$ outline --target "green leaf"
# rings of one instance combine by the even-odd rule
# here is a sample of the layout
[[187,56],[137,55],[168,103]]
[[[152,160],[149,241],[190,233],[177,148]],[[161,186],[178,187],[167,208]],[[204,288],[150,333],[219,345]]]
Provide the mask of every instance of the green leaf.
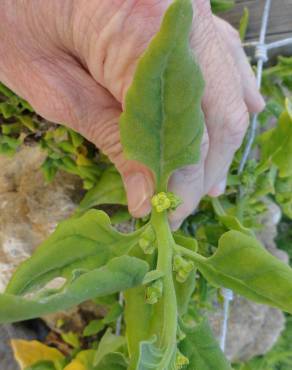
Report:
[[244,234],[254,237],[254,234],[252,230],[243,226],[239,220],[234,216],[225,214],[225,215],[218,216],[219,219],[226,228],[230,230],[234,230],[242,232]]
[[79,338],[77,334],[71,331],[66,333],[61,333],[61,337],[64,342],[68,344],[72,347],[76,349],[79,349],[80,347],[80,343]]
[[282,210],[285,215],[291,219],[292,219],[292,176],[285,178],[278,178],[276,182],[276,200],[281,207]]
[[56,369],[53,363],[49,361],[41,361],[29,367],[25,368],[25,370],[56,370]]
[[100,341],[98,347],[94,360],[94,366],[99,365],[103,358],[107,355],[113,352],[116,352],[118,349],[126,344],[125,338],[121,336],[119,336],[112,334],[111,329],[108,329]]
[[110,309],[106,316],[105,316],[103,320],[104,324],[109,324],[117,320],[120,315],[122,314],[123,310],[122,306],[117,302],[110,308]]
[[61,222],[54,233],[36,250],[32,257],[21,264],[16,271],[8,285],[6,292],[14,294],[23,294],[29,292],[35,288],[40,288],[53,279],[58,277],[62,277],[70,280],[75,274],[83,270],[89,270],[97,268],[105,264],[112,258],[125,254],[136,244],[142,229],[130,234],[123,234],[117,231],[111,226],[109,218],[103,211],[91,210],[79,218],[74,218]]
[[203,115],[201,109],[201,100],[203,92],[203,79],[199,67],[195,62],[189,46],[189,38],[192,22],[192,8],[190,0],[175,0],[166,12],[159,32],[154,38],[138,64],[132,85],[129,89],[126,98],[125,110],[120,119],[121,139],[126,157],[141,162],[150,168],[155,173],[157,189],[165,191],[169,176],[175,169],[197,162],[199,158],[201,137],[203,132]]
[[117,204],[126,205],[127,201],[125,192],[122,180],[120,175],[114,167],[112,166],[105,170],[100,179],[97,183],[91,190],[87,192],[85,196],[80,203],[76,213],[83,212],[88,209],[102,204]]
[[50,158],[46,158],[44,162],[42,163],[41,168],[42,171],[45,179],[47,182],[51,182],[55,177],[58,170],[58,169],[55,164],[55,162],[54,160]]
[[9,98],[10,97],[14,96],[14,93],[2,83],[0,81],[0,93]]
[[287,111],[286,111],[281,114],[277,127],[270,130],[261,135],[260,143],[262,150],[262,162],[267,164],[268,168],[270,161],[278,167],[280,176],[283,177],[292,176],[292,120]]
[[65,310],[86,300],[101,296],[112,294],[139,285],[142,281],[148,269],[148,263],[134,257],[123,256],[112,259],[104,266],[83,274],[59,291],[53,291],[51,295],[40,295],[30,299],[24,297],[6,293],[0,295],[0,323],[15,322],[42,316],[56,311]]
[[244,11],[243,15],[240,20],[239,33],[241,41],[244,41],[245,39],[248,26],[249,22],[249,9],[246,7],[244,7]]
[[206,319],[197,324],[193,328],[183,324],[182,330],[186,334],[186,338],[182,341],[180,343],[179,347],[181,351],[189,360],[189,365],[185,368],[188,370],[231,370],[231,367],[220,348]]
[[125,370],[129,367],[127,367],[127,362],[123,354],[119,353],[109,353],[102,358],[99,364],[95,367],[94,366],[94,370]]
[[180,232],[174,232],[173,235],[174,239],[177,244],[182,246],[188,249],[195,251],[197,251],[198,247],[198,243],[197,240],[191,237],[189,237],[185,235]]
[[254,238],[237,231],[229,231],[220,238],[218,248],[214,255],[206,259],[202,258],[197,261],[197,266],[206,279],[212,284],[216,286],[225,286],[253,301],[273,306],[285,311],[292,313],[292,269],[265,250],[259,242]]
[[[187,311],[190,300],[195,288],[196,274],[195,268],[189,275],[187,279],[184,283],[177,282],[174,273],[174,287],[175,285],[177,303],[179,316],[184,315]],[[198,248],[197,240],[191,237],[188,237],[179,232],[175,232],[173,235],[175,242],[179,245],[196,252]]]
[[176,343],[172,343],[172,348],[165,350],[158,348],[156,342],[156,338],[155,336],[148,341],[144,341],[140,343],[140,352],[137,366],[135,370],[146,370],[150,369],[161,370],[176,370],[175,362],[177,350]]
[[211,0],[211,4],[212,10],[215,14],[216,13],[227,11],[233,8],[235,4],[234,0]]
[[95,335],[100,332],[100,331],[104,329],[105,325],[103,322],[103,320],[92,320],[85,328],[83,332],[83,336],[85,337]]

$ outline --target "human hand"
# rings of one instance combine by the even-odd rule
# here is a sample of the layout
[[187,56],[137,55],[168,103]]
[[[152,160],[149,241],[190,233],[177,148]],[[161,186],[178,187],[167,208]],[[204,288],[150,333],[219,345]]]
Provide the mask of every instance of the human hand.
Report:
[[[158,29],[164,12],[171,1],[167,0],[71,0],[43,2],[32,0],[3,0],[0,4],[0,80],[31,103],[37,112],[49,120],[66,124],[80,133],[94,143],[115,163],[123,178],[127,192],[129,208],[132,214],[138,218],[150,212],[150,199],[154,190],[153,176],[146,167],[136,162],[125,159],[119,138],[118,122],[127,90],[131,82],[139,58]],[[263,109],[264,103],[257,90],[255,80],[241,48],[237,34],[227,23],[212,16],[207,0],[193,0],[195,13],[191,43],[200,65],[206,82],[206,88],[202,104],[206,120],[206,126],[199,164],[181,169],[172,175],[169,187],[185,201],[170,217],[173,228],[177,228],[186,216],[194,210],[203,195],[208,194],[215,196],[223,192],[227,172],[234,153],[240,145],[248,124],[248,111],[257,112]]]

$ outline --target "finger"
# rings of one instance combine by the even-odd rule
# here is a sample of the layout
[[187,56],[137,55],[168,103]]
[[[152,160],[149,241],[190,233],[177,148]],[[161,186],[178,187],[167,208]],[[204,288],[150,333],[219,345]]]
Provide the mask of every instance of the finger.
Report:
[[201,155],[199,163],[195,165],[190,165],[176,171],[171,177],[169,184],[169,190],[179,196],[183,203],[175,210],[177,211],[171,213],[169,217],[171,227],[173,230],[177,230],[186,217],[192,213],[199,203],[205,191],[204,188],[204,162],[207,154],[209,143],[207,132],[205,129],[202,141],[201,148]]
[[[211,191],[214,186],[222,182],[225,177],[226,177],[234,155],[240,146],[245,135],[249,122],[249,116],[245,104],[241,101],[234,105],[230,102],[226,107],[222,107],[224,113],[225,125],[221,127],[220,131],[213,126],[209,132],[210,142],[210,147],[205,164],[205,185],[207,192]],[[210,120],[210,116],[206,119]]]
[[[241,81],[233,59],[219,36],[218,30],[213,23],[211,18],[207,24],[203,24],[197,21],[193,30],[191,40],[191,44],[197,52],[197,56],[205,79],[205,90],[202,103],[209,139],[209,149],[205,164],[205,188],[207,193],[217,184],[224,179],[222,176],[226,174],[231,163],[234,154],[241,144],[248,126],[249,118],[246,104],[243,99]],[[206,37],[202,40],[202,35]]]
[[120,140],[118,121],[121,113],[121,107],[111,95],[102,87],[95,82],[88,73],[84,70],[73,60],[57,60],[51,63],[46,59],[42,60],[38,58],[33,67],[36,73],[34,74],[36,90],[32,89],[28,99],[34,108],[43,116],[52,122],[63,122],[80,133],[105,153],[116,166],[122,176],[127,193],[129,210],[134,217],[141,217],[149,213],[151,208],[150,199],[153,194],[154,188],[153,177],[148,169],[137,162],[128,160],[124,157]]
[[247,58],[243,48],[241,42],[238,32],[228,23],[218,17],[214,17],[216,26],[217,26],[221,35],[222,35],[222,39],[231,55],[239,72],[240,77],[242,86],[244,99],[248,109],[250,113],[257,113],[262,111],[265,106],[265,102],[263,98],[258,89],[257,82],[253,71]]
[[216,185],[211,188],[208,194],[209,196],[213,197],[217,197],[223,194],[224,194],[226,187],[227,177],[226,177],[222,180]]

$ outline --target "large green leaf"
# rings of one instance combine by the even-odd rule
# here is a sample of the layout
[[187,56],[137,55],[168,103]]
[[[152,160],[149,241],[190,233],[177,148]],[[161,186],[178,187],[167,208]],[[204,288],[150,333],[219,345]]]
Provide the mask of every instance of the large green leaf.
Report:
[[200,145],[203,129],[203,115],[200,107],[203,90],[203,79],[199,67],[195,62],[189,46],[189,36],[192,23],[192,6],[190,0],[175,0],[166,12],[159,32],[154,38],[138,64],[133,82],[127,93],[125,108],[120,120],[121,139],[126,156],[143,163],[153,171],[156,177],[157,188],[164,190],[171,172],[180,167],[198,162],[200,150]]
[[262,150],[262,159],[263,163],[267,163],[267,167],[271,161],[274,164],[279,168],[279,172],[281,177],[287,177],[292,175],[292,119],[287,110],[281,114],[279,120],[278,125],[274,128],[266,132],[261,136],[260,141],[261,146]]
[[79,218],[74,218],[61,222],[54,233],[37,249],[33,256],[19,266],[12,278],[6,290],[7,293],[18,294],[22,294],[30,291],[34,288],[42,286],[53,279],[58,277],[71,278],[73,273],[78,273],[81,269],[90,270],[102,266],[114,257],[126,254],[137,241],[142,229],[132,234],[123,234],[117,231],[111,226],[109,218],[103,211],[91,210]]
[[62,289],[51,291],[41,294],[36,294],[33,298],[28,298],[7,293],[0,295],[0,323],[14,322],[39,317],[46,314],[67,309],[84,301],[89,299],[111,294],[122,291],[140,284],[148,270],[148,263],[134,257],[123,256],[114,258],[104,266],[82,274],[74,280],[69,283]]
[[90,208],[103,204],[117,204],[126,205],[127,203],[126,195],[121,177],[115,168],[111,166],[103,173],[101,177],[96,186],[87,192],[85,196],[82,200],[77,210],[77,213],[86,211]]
[[185,368],[188,370],[231,370],[231,367],[228,362],[220,348],[215,338],[209,325],[207,320],[203,320],[202,322],[198,324],[193,327],[183,326],[183,330],[187,337],[181,342],[179,346],[181,351],[189,360],[189,365]]
[[262,246],[256,239],[252,237],[237,231],[229,231],[220,238],[218,248],[215,254],[209,258],[197,261],[199,269],[209,282],[216,286],[224,286],[258,303],[268,304],[288,312],[292,313],[292,269],[265,250]]

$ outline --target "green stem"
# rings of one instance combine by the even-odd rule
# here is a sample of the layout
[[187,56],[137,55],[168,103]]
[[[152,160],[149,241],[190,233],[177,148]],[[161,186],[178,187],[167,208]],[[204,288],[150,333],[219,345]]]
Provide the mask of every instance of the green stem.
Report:
[[212,198],[211,201],[213,208],[217,216],[222,216],[226,215],[225,211],[221,203],[218,198]]
[[174,249],[176,252],[189,257],[190,258],[195,262],[195,264],[199,265],[206,262],[207,258],[191,250],[176,244],[174,248]]
[[173,352],[173,348],[176,344],[177,318],[177,306],[175,290],[173,279],[172,270],[173,249],[175,244],[169,225],[167,217],[167,212],[159,213],[153,210],[151,221],[151,223],[155,230],[157,236],[158,246],[158,254],[157,269],[164,273],[163,296],[163,327],[160,342],[161,347],[167,347],[169,350],[169,356],[171,356]]

